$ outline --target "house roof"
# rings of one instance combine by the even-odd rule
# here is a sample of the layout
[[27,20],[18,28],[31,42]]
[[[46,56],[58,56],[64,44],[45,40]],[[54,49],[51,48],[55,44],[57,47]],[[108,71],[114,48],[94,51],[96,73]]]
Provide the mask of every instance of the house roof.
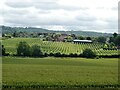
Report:
[[90,40],[80,40],[77,39],[73,40],[73,42],[93,42]]

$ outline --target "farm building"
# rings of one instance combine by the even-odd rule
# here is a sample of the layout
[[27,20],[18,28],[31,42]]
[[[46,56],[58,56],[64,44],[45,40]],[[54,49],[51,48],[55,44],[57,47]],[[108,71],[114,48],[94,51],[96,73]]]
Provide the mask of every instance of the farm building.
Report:
[[78,40],[76,39],[72,41],[75,43],[92,43],[92,40]]

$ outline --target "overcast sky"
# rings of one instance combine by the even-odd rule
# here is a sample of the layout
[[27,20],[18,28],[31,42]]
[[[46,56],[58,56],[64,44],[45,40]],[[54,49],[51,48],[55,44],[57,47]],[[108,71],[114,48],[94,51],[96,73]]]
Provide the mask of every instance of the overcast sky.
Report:
[[40,27],[48,29],[57,30],[83,30],[88,31],[107,32],[118,32],[118,23],[117,25],[118,19],[118,1],[120,0],[23,0],[1,0],[0,3],[0,25],[15,26],[22,26],[26,27],[27,26]]

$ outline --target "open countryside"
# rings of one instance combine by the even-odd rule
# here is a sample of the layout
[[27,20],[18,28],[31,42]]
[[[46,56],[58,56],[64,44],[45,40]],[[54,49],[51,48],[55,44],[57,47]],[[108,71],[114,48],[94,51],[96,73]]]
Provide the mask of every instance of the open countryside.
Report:
[[[77,39],[70,41],[55,41],[47,40],[48,36],[47,34],[44,38],[38,37],[14,37],[14,34],[13,37],[9,36],[11,37],[6,36],[2,37],[3,53],[3,82],[3,86],[1,86],[5,89],[14,89],[12,88],[21,89],[26,88],[33,89],[37,89],[50,88],[54,89],[56,88],[60,89],[67,88],[97,88],[108,88],[118,89],[120,86],[118,82],[118,58],[117,58],[119,55],[118,50],[115,44],[109,44],[111,43],[106,44],[106,42],[103,43],[97,42],[93,40],[95,38],[92,38],[91,42],[93,43],[85,42],[89,40],[83,40]],[[28,47],[32,49],[29,50],[34,50],[33,45],[40,46],[36,49],[35,47],[35,52],[41,53],[37,51],[41,50],[42,54],[34,54],[39,56],[24,55],[22,54],[19,55],[18,50],[18,48],[20,45],[21,42],[23,46],[20,48],[23,50],[20,52],[24,52]],[[86,49],[90,49],[91,50],[95,53],[95,57],[90,58],[92,57],[87,58],[85,55],[84,59],[82,55]],[[61,37],[60,34],[59,37]]]
[[[107,36],[102,36],[94,37],[78,35],[73,33],[70,34],[54,32],[50,33],[51,32],[39,32],[39,28],[38,28],[36,33],[31,32],[27,32],[29,31],[29,29],[32,31],[36,30],[35,27],[33,30],[32,28],[19,28],[2,26],[3,30],[1,41],[2,40],[1,46],[3,59],[2,61],[3,63],[2,85],[3,89],[29,89],[66,89],[70,88],[79,89],[108,89],[106,90],[112,89],[116,90],[116,89],[120,88],[120,84],[118,81],[119,72],[118,71],[118,61],[119,53],[118,53],[120,44],[119,39],[120,41],[120,35],[116,33],[111,34],[104,34]],[[27,31],[25,32],[24,33],[24,29]],[[89,35],[89,32],[86,33]]]
[[[20,41],[26,41],[30,46],[31,44],[31,46],[35,44],[40,45],[41,48],[44,53],[50,53],[48,54],[52,53],[56,53],[59,52],[65,54],[69,54],[73,53],[74,54],[78,54],[82,53],[84,49],[89,48],[93,50],[98,54],[96,55],[118,55],[118,50],[103,50],[103,48],[104,44],[96,43],[90,43],[84,44],[86,43],[77,44],[76,42],[76,44],[69,42],[57,42],[47,41],[43,41],[38,38],[13,38],[9,39],[3,40],[3,45],[5,46],[6,50],[6,52],[8,52],[12,54],[16,54],[17,50],[16,52],[17,45],[18,45]],[[9,44],[10,43],[12,44]]]
[[5,90],[120,90],[120,60],[119,62],[120,54],[120,28],[119,24],[120,5],[119,0],[1,0],[0,3],[0,59],[0,89]]

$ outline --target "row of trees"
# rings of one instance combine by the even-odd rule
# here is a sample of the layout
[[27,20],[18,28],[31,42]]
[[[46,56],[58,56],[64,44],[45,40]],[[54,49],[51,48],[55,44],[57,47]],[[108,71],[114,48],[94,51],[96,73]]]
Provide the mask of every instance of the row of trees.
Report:
[[39,45],[34,45],[30,47],[30,45],[25,42],[21,42],[18,44],[17,51],[17,55],[20,56],[29,56],[38,57],[43,56],[43,54],[41,50]]
[[[116,56],[113,55],[109,56],[105,55],[107,56],[97,56],[95,52],[94,53],[91,49],[87,49],[83,50],[83,53],[77,54],[73,53],[75,54],[71,53],[68,55],[69,54],[64,54],[59,52],[55,53],[49,53],[51,54],[45,53],[44,54],[41,50],[40,46],[38,45],[33,45],[31,46],[25,42],[20,42],[17,47],[17,54],[13,54],[16,56],[31,57],[46,57],[50,56],[59,57],[82,57],[89,58],[93,58],[98,57],[96,58],[101,57],[118,57],[118,55]],[[2,54],[0,54],[0,55],[5,56],[7,56],[11,54],[7,53],[6,52],[4,45],[1,45],[0,48],[2,52]]]
[[[72,53],[68,55],[66,54],[61,54],[60,52],[54,53],[49,53],[51,54],[46,53],[42,54],[44,53],[42,52],[39,45],[34,45],[30,46],[28,43],[24,42],[19,42],[19,43],[17,47],[17,56],[30,57],[45,57],[49,56],[60,57],[81,57],[92,58],[96,57],[96,53],[94,52],[90,49],[85,49],[82,54],[78,54],[80,55],[77,54],[74,54]],[[2,51],[0,55],[5,56],[10,54],[6,54],[6,51],[4,45],[1,45],[0,47],[1,51]]]

